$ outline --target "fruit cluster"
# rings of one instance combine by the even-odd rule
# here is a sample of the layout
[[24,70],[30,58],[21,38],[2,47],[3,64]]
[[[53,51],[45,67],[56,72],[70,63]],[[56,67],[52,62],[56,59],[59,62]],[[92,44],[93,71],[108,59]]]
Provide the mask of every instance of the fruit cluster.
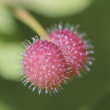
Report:
[[57,28],[53,29],[51,29],[48,35],[49,41],[45,40],[38,40],[33,38],[33,42],[29,44],[26,48],[24,52],[22,61],[23,67],[23,74],[25,77],[24,81],[23,81],[25,85],[31,82],[30,88],[32,85],[33,89],[32,88],[33,92],[36,88],[37,86],[39,93],[40,94],[44,89],[45,93],[52,92],[54,93],[58,91],[58,88],[61,88],[61,84],[68,82],[69,79],[75,76],[80,76],[82,71],[86,70],[88,71],[90,70],[88,65],[92,65],[92,59],[90,55],[88,54],[93,54],[93,49],[92,51],[93,46],[90,44],[88,40],[84,40],[84,38],[85,34],[81,34],[77,32],[76,28],[69,26],[65,28],[64,28],[60,25],[58,25]]

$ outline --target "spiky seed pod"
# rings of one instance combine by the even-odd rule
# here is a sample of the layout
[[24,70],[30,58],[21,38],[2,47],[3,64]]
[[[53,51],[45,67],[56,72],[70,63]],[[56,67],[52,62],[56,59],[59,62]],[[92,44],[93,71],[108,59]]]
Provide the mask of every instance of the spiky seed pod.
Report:
[[70,77],[72,74],[72,76],[76,75],[80,75],[80,72],[86,68],[89,72],[89,69],[87,65],[88,63],[91,64],[93,63],[89,60],[89,58],[88,54],[90,54],[94,52],[90,50],[92,47],[90,44],[87,44],[87,41],[82,38],[83,36],[83,34],[79,34],[77,33],[75,28],[71,26],[69,26],[65,28],[64,28],[60,25],[58,25],[57,29],[55,26],[54,30],[51,30],[50,33],[49,37],[53,43],[57,45],[62,52],[64,56],[67,63],[68,63],[70,74],[69,73]]
[[[31,82],[31,85],[35,86],[33,87],[38,87],[39,93],[41,93],[41,90],[45,90],[45,93],[49,93],[47,92],[49,91],[57,92],[57,87],[58,89],[61,85],[61,84],[65,82],[67,78],[66,71],[66,63],[64,57],[62,53],[56,45],[52,43],[45,40],[46,41],[40,40],[38,40],[28,46],[24,52],[23,61],[23,71],[26,78],[24,82],[27,84],[27,82]],[[33,89],[34,91],[34,88]]]

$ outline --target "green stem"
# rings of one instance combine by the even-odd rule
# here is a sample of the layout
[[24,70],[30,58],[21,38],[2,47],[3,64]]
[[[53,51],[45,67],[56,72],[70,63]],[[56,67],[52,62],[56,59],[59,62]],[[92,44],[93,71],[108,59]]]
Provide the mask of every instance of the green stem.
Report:
[[14,12],[13,10],[15,17],[16,15],[17,20],[18,19],[28,26],[38,34],[41,38],[41,39],[45,39],[48,40],[48,35],[44,29],[41,25],[37,20],[38,19],[36,19],[28,13],[25,9],[21,8],[14,8]]

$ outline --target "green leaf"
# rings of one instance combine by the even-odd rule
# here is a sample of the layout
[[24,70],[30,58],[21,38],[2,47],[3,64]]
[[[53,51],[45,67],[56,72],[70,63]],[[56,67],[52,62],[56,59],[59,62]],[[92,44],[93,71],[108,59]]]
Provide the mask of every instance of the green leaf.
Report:
[[78,13],[82,11],[89,6],[92,2],[92,0],[26,0],[28,1],[24,4],[28,5],[26,6],[35,12],[37,12],[43,15],[53,17],[59,17],[66,16]]
[[21,0],[2,0],[2,2],[4,2],[6,4],[10,4],[12,6],[18,5],[23,6],[33,11],[34,12],[36,12],[43,15],[50,17],[62,17],[72,15],[80,12],[87,8],[93,1],[94,0],[25,0],[27,1]]
[[1,5],[0,6],[0,33],[5,34],[6,35],[11,34],[15,32],[16,28],[15,22],[10,12],[5,6]]
[[6,79],[15,80],[19,79],[20,75],[19,73],[20,71],[20,66],[19,61],[20,59],[20,55],[19,55],[21,51],[21,49],[20,45],[13,43],[6,43],[0,42],[0,76]]

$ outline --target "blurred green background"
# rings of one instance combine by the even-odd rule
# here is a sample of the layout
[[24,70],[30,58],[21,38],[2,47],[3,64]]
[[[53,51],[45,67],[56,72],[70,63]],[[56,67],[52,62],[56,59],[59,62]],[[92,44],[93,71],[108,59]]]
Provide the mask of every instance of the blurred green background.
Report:
[[[110,110],[110,52],[110,0],[80,0],[77,2],[75,2],[79,0],[68,0],[69,2],[65,0],[57,0],[55,5],[55,1],[43,0],[31,0],[33,1],[18,0],[12,1],[14,0],[0,0],[0,110]],[[51,96],[49,95],[38,95],[37,92],[32,93],[28,88],[23,86],[20,81],[20,66],[19,62],[20,58],[20,54],[23,50],[22,42],[26,39],[31,39],[36,33],[16,19],[14,18],[13,13],[9,10],[8,6],[11,7],[17,6],[21,6],[29,10],[32,15],[36,17],[45,28],[49,27],[52,25],[61,21],[65,23],[66,22],[76,25],[76,24],[80,24],[81,26],[79,30],[81,32],[86,32],[88,36],[91,40],[95,47],[95,53],[94,55],[96,59],[92,67],[91,72],[87,73],[81,78],[76,78],[68,84],[63,86],[63,90],[57,94]]]

